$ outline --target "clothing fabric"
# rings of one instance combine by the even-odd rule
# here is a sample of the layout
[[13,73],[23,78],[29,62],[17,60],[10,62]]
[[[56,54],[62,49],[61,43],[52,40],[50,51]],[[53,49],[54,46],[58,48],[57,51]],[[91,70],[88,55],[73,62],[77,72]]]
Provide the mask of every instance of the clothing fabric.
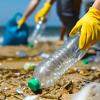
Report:
[[60,19],[63,24],[67,29],[68,33],[71,29],[75,24],[78,20],[80,6],[81,0],[57,0],[57,13]]
[[82,2],[94,2],[94,0],[82,0]]

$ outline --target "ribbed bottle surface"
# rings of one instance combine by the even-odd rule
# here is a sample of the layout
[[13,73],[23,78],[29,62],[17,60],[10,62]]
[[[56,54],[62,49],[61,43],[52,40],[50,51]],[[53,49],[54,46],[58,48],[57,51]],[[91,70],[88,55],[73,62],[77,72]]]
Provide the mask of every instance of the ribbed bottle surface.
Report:
[[38,42],[37,38],[41,32],[40,32],[42,29],[43,19],[41,17],[41,19],[37,24],[35,29],[31,36],[30,38],[29,36],[28,42],[31,43],[29,42],[33,43]]
[[69,39],[70,40],[65,43],[64,44],[61,48],[57,50],[47,59],[43,62],[39,64],[36,68],[34,72],[33,77],[39,80],[41,84],[42,88],[46,88],[55,84],[57,80],[61,78],[61,77],[67,69],[71,67],[73,65],[79,60],[81,59],[86,52],[87,51],[83,51],[79,50],[78,45],[79,36],[78,35],[73,38]]

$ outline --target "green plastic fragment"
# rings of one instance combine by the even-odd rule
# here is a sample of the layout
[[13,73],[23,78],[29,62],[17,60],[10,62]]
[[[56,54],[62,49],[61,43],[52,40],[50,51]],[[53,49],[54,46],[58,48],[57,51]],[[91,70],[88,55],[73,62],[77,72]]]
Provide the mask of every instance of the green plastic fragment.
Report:
[[90,63],[88,59],[83,59],[83,64],[89,64]]

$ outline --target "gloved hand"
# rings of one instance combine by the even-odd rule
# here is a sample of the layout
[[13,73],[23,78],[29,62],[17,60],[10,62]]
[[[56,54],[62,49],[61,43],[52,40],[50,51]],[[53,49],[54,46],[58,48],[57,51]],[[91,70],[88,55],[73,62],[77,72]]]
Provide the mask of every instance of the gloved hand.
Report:
[[17,24],[18,24],[18,28],[20,28],[26,21],[26,17],[24,17],[20,19]]
[[38,23],[41,17],[42,19],[43,17],[43,20],[48,13],[51,7],[51,4],[47,2],[46,2],[43,7],[44,8],[40,9],[38,13],[36,14],[35,19],[36,23]]
[[71,31],[69,35],[70,36],[72,36],[75,35],[79,30],[80,32],[79,47],[81,49],[85,49],[96,43],[99,39],[100,41],[100,11],[93,7],[91,7],[87,13],[88,14],[86,14],[79,20]]

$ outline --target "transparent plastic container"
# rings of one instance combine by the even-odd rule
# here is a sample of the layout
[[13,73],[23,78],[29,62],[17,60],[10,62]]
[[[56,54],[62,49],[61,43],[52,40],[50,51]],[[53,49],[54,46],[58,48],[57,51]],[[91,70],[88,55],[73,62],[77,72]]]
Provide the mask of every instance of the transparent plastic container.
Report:
[[33,75],[33,79],[28,81],[28,85],[31,89],[31,90],[35,92],[36,91],[42,88],[47,88],[56,84],[57,80],[61,78],[61,77],[65,72],[65,71],[73,65],[79,60],[83,57],[87,50],[85,51],[81,51],[78,47],[79,39],[79,35],[78,35],[74,37],[69,39],[57,50],[47,59],[41,63],[36,67]]
[[38,42],[38,36],[40,36],[40,32],[42,35],[43,29],[42,25],[43,27],[43,20],[45,19],[41,18],[39,22],[37,24],[35,29],[32,34],[28,39],[28,44],[31,45],[36,45]]

